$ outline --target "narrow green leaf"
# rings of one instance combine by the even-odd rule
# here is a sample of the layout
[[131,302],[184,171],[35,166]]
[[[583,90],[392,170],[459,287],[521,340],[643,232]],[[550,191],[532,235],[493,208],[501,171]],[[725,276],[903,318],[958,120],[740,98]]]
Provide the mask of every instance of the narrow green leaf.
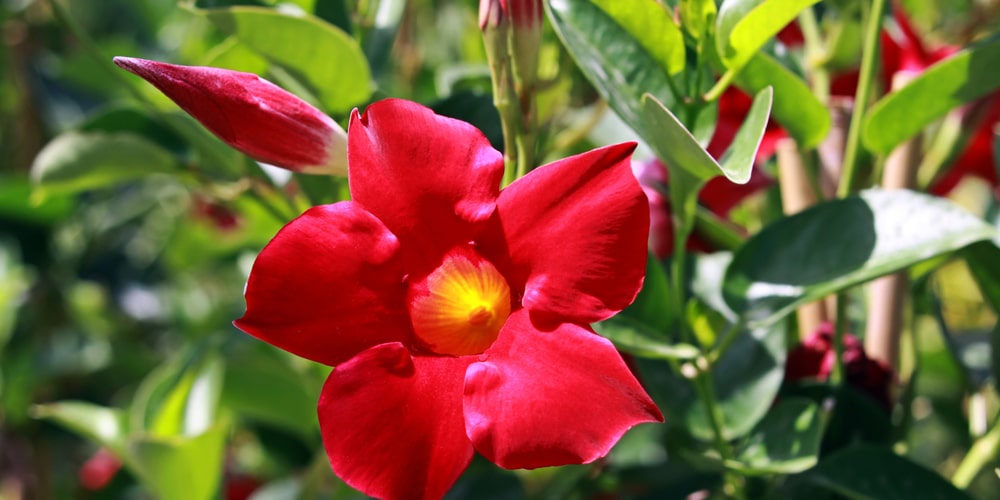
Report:
[[61,134],[47,144],[36,157],[32,166],[32,180],[36,187],[35,196],[46,197],[55,194],[65,194],[114,185],[129,180],[138,178],[152,173],[178,171],[178,163],[169,152],[144,137],[128,132],[73,132]]
[[[706,181],[723,173],[719,165],[698,142],[670,110],[653,96],[646,93],[643,97],[642,127],[651,136],[647,138],[649,145],[669,168],[681,168],[699,181]],[[749,176],[741,181],[745,183]],[[729,178],[735,182],[737,179]],[[672,182],[676,179],[671,177]]]
[[749,111],[736,134],[730,147],[726,152],[720,164],[721,169],[728,179],[737,184],[743,184],[749,181],[757,152],[765,133],[773,100],[773,87],[767,87],[756,94]]
[[986,95],[1000,87],[1000,78],[996,78],[996,69],[1000,64],[1000,37],[994,37],[986,41],[971,46],[932,66],[902,88],[887,95],[874,105],[864,120],[862,138],[866,147],[878,154],[888,154],[898,145],[919,132],[952,109]]
[[738,458],[735,462],[725,464],[730,468],[746,475],[785,474],[800,472],[809,468],[816,464],[823,432],[823,427],[818,406],[810,400],[802,398],[782,398],[767,414],[739,446],[736,452]]
[[719,55],[726,67],[732,70],[739,70],[773,37],[804,9],[818,2],[820,0],[725,0],[720,7],[716,24],[716,44]]
[[963,500],[971,498],[936,473],[892,452],[889,448],[862,445],[843,449],[829,456],[812,469],[804,473],[802,477],[829,490],[853,499],[908,500],[916,498],[946,500]]
[[635,39],[661,67],[666,69],[669,75],[675,75],[683,71],[685,66],[685,47],[682,32],[674,21],[670,12],[663,6],[658,3],[645,0],[591,0],[597,5]]
[[907,190],[869,190],[848,198],[821,203],[803,212],[783,219],[763,229],[738,250],[726,274],[723,289],[727,303],[747,320],[767,324],[777,321],[800,305],[889,273],[901,270],[933,257],[948,254],[975,242],[996,237],[996,229],[947,200]]
[[802,148],[811,148],[816,146],[826,137],[831,125],[830,113],[826,106],[818,100],[804,80],[769,55],[762,53],[753,56],[735,78],[735,84],[743,90],[751,94],[756,94],[769,86],[774,88],[773,116],[798,143]]
[[70,430],[99,445],[107,447],[119,456],[123,455],[127,427],[123,413],[117,409],[104,407],[81,401],[66,401],[41,405],[33,406],[33,417],[48,420],[63,426]]
[[219,423],[203,433],[193,437],[162,437],[146,436],[133,439],[128,443],[127,451],[134,461],[136,472],[144,484],[163,500],[210,500],[214,498],[219,487],[224,462],[225,442],[229,431],[227,423]]
[[665,333],[657,333],[641,322],[625,315],[619,315],[610,319],[594,325],[595,330],[601,335],[612,341],[619,350],[638,356],[653,359],[691,360],[697,357],[700,353],[697,347],[687,344],[672,344],[665,342]]
[[202,14],[222,30],[238,37],[241,42],[283,68],[307,85],[310,91],[318,97],[324,108],[335,113],[343,113],[366,101],[372,93],[373,85],[369,67],[361,48],[355,40],[340,29],[310,15],[296,16],[286,14],[270,9],[254,7],[231,7],[218,9],[195,9],[197,13]]
[[622,120],[648,141],[648,133],[642,125],[643,93],[649,93],[669,108],[677,105],[678,99],[674,92],[667,72],[640,42],[603,10],[588,0],[551,0],[545,4],[550,20],[563,45],[574,59],[582,72]]

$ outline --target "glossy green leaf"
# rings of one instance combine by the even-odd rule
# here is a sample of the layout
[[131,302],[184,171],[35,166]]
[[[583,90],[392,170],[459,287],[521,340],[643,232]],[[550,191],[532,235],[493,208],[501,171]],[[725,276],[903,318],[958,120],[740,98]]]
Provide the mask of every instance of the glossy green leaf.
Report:
[[325,109],[331,112],[343,113],[366,101],[372,93],[373,85],[368,64],[360,47],[354,39],[339,29],[312,16],[293,16],[269,9],[253,7],[232,7],[221,9],[195,10],[210,20],[223,31],[235,35],[244,44],[286,70],[307,85],[310,91],[317,96]]
[[[706,181],[723,173],[720,166],[672,112],[653,96],[646,94],[643,98],[643,105],[641,118],[642,128],[648,132],[647,142],[661,160],[670,168],[680,168],[699,181]],[[671,180],[676,181],[675,177],[671,174]],[[741,179],[745,183],[747,179]]]
[[725,298],[732,309],[750,321],[767,324],[778,320],[800,305],[889,273],[901,270],[932,257],[948,254],[975,242],[996,237],[996,229],[947,200],[906,190],[887,191],[869,190],[848,198],[821,203],[807,210],[780,220],[762,230],[737,251],[726,275],[723,289]]
[[41,405],[33,406],[33,417],[51,421],[65,427],[70,430],[99,445],[107,447],[120,457],[123,453],[125,441],[127,434],[127,427],[123,412],[117,409],[104,407],[81,401],[66,401]]
[[687,32],[692,37],[699,41],[707,39],[714,31],[714,25],[718,12],[715,0],[680,0],[679,6],[680,17],[682,21],[682,26]]
[[820,0],[725,0],[719,8],[716,26],[716,44],[719,56],[728,69],[737,70],[747,63],[763,46],[803,10],[818,2]]
[[887,95],[872,107],[864,122],[862,136],[865,145],[874,152],[887,155],[898,145],[919,132],[952,109],[986,95],[1000,87],[1000,78],[996,78],[996,69],[1000,64],[1000,37],[995,37],[987,41],[971,46],[932,66],[902,88]]
[[734,81],[739,88],[753,95],[770,86],[774,88],[774,97],[772,115],[798,144],[803,148],[812,148],[819,144],[826,136],[831,126],[830,112],[825,105],[818,100],[804,80],[769,55],[758,52],[743,68],[737,75]]
[[153,173],[179,171],[179,165],[173,155],[148,139],[130,132],[72,132],[61,134],[47,144],[36,157],[32,166],[32,180],[36,187],[35,195],[43,198],[55,194],[63,194],[110,186]]
[[126,450],[134,461],[136,472],[144,484],[163,500],[210,500],[214,498],[221,482],[223,465],[225,460],[225,444],[229,429],[227,424],[219,423],[201,434],[193,437],[159,437],[151,436],[135,438],[129,442]]
[[728,179],[737,184],[743,184],[749,181],[759,147],[763,138],[770,115],[773,99],[773,88],[767,87],[755,95],[750,109],[745,117],[730,146],[721,160],[720,167]]
[[861,445],[840,450],[821,461],[817,466],[803,474],[804,479],[851,499],[907,500],[918,498],[945,500],[965,500],[971,498],[936,473],[892,452],[889,448]]
[[645,0],[591,0],[633,37],[661,67],[666,69],[670,75],[676,75],[685,69],[685,47],[682,33],[668,9],[658,3]]
[[649,142],[650,130],[645,130],[642,119],[643,109],[642,96],[647,92],[668,107],[676,106],[678,100],[671,86],[671,82],[667,72],[639,41],[602,9],[588,0],[550,0],[546,5],[552,25],[567,50],[576,61],[580,69],[614,111],[631,127]]
[[736,461],[725,464],[730,468],[746,475],[785,474],[800,472],[809,468],[816,464],[823,432],[823,427],[818,406],[810,400],[802,398],[781,398],[738,447],[736,451]]

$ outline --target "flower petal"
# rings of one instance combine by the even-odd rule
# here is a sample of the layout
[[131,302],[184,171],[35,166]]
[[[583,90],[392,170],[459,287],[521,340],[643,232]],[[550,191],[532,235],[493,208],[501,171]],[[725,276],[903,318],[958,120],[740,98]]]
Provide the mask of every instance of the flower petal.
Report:
[[628,143],[598,149],[540,167],[503,190],[498,200],[496,221],[500,227],[483,234],[479,249],[493,261],[509,280],[512,293],[523,291],[522,305],[531,311],[578,323],[590,323],[606,319],[631,303],[642,284],[645,271],[649,213],[646,197],[631,171],[630,158],[635,143]]
[[299,172],[342,175],[346,173],[346,134],[334,120],[301,99],[254,74],[210,67],[184,66],[134,58],[116,57],[114,63],[148,81],[227,144],[257,160]]
[[246,314],[235,322],[238,328],[273,345],[303,357],[330,365],[337,365],[371,346],[392,341],[408,342],[413,334],[405,307],[405,290],[398,254],[399,242],[375,217],[352,201],[312,208],[283,228],[259,254],[249,278],[245,294],[247,305]]
[[353,199],[379,218],[398,238],[410,257],[416,258],[418,267],[434,266],[445,251],[460,243],[468,243],[493,213],[503,170],[503,156],[492,147],[480,131],[467,123],[436,115],[429,109],[410,101],[389,99],[371,104],[363,114],[353,113],[348,133],[349,181]]
[[541,331],[533,326],[526,311],[522,310],[511,315],[496,344],[485,353],[485,361],[472,364],[466,373],[464,406],[466,431],[478,452],[504,468],[532,468],[569,464],[588,463],[607,454],[626,430],[639,423],[662,421],[662,415],[627,367],[619,354],[609,341],[580,326],[564,323],[552,331]]
[[326,382],[319,401],[318,412],[324,445],[334,472],[349,485],[369,495],[382,498],[441,498],[470,463],[474,450],[464,431],[461,400],[463,376],[468,365],[476,357],[413,357],[400,343],[388,343],[366,350],[334,370]]

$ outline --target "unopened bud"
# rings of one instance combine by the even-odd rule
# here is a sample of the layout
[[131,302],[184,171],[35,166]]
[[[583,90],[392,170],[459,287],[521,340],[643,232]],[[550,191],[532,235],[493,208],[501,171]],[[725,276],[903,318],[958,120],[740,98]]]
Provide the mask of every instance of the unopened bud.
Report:
[[343,175],[347,173],[346,133],[333,119],[303,100],[254,74],[210,67],[184,66],[127,57],[115,57],[115,64],[147,80],[184,110],[226,143],[256,160],[298,172]]

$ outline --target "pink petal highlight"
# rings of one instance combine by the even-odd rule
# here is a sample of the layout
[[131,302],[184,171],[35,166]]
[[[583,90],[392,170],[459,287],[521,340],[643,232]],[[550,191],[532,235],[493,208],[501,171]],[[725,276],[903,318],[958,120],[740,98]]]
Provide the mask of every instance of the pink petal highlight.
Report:
[[371,496],[389,499],[432,499],[442,497],[467,467],[473,456],[473,448],[464,431],[461,399],[463,378],[466,368],[475,357],[414,357],[399,343],[390,343],[377,346],[363,352],[334,370],[325,384],[319,403],[318,414],[325,448],[334,472],[349,485]]
[[296,171],[311,173],[346,174],[346,134],[331,118],[299,98],[254,74],[210,67],[184,66],[128,57],[115,57],[115,64],[147,80],[226,143],[256,160]]
[[397,240],[377,219],[352,201],[312,208],[284,227],[260,253],[254,265],[246,290],[247,312],[235,324],[240,329],[271,344],[305,358],[329,365],[337,365],[371,346],[394,341],[409,342],[412,332],[405,306],[405,293]]
[[485,353],[485,361],[470,365],[466,376],[464,405],[466,430],[477,451],[503,468],[533,468],[569,464],[589,463],[605,455],[628,429],[640,423],[663,421],[662,415],[627,367],[619,354],[609,341],[580,326],[565,323],[551,331],[539,331],[531,322],[527,313],[522,310],[511,315],[496,344]]

